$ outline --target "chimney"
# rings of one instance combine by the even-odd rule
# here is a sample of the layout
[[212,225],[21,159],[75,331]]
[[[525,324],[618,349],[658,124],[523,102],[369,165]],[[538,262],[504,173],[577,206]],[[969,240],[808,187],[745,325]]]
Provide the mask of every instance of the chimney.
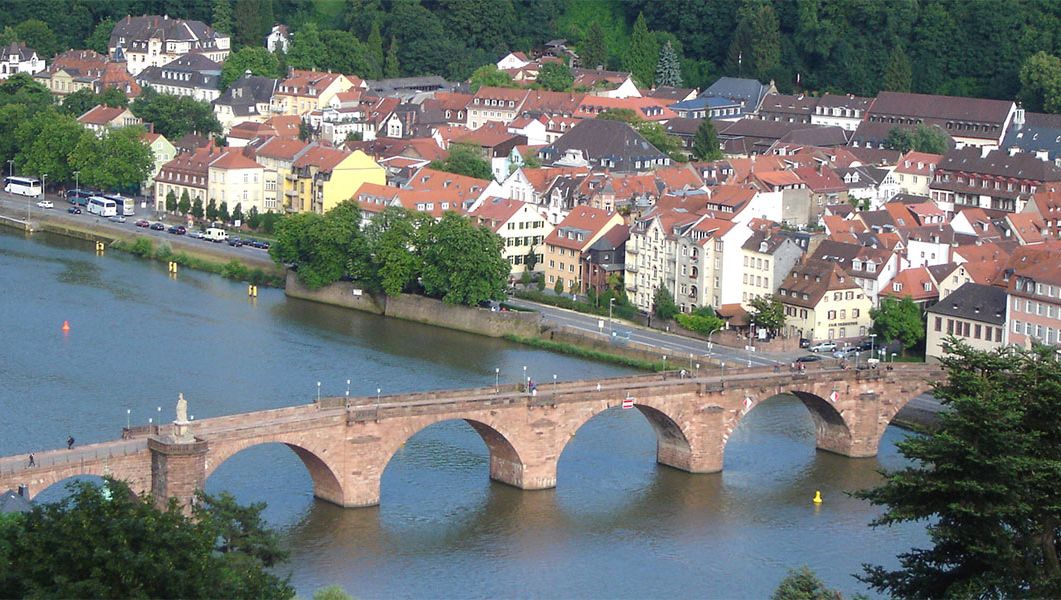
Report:
[[1019,132],[1025,122],[1025,109],[1019,104],[1018,104],[1015,111],[1013,120],[1013,124]]

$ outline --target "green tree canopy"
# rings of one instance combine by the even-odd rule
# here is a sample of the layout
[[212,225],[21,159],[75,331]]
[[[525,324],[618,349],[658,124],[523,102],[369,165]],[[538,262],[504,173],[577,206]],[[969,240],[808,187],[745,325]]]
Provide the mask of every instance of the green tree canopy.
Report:
[[918,125],[912,129],[897,126],[891,129],[885,142],[887,148],[905,153],[911,150],[937,154],[944,154],[949,150],[951,143],[949,135],[939,128],[925,125]]
[[61,114],[53,108],[38,113],[32,118],[19,124],[15,131],[15,136],[18,152],[15,158],[17,168],[22,173],[35,176],[47,175],[49,181],[56,182],[74,181],[69,158],[72,151],[84,136],[94,136],[80,125],[73,117]]
[[779,299],[773,296],[761,296],[750,301],[749,304],[752,308],[750,321],[759,328],[765,328],[774,335],[783,330],[786,320],[783,306]]
[[599,22],[595,20],[590,26],[583,42],[580,47],[580,61],[584,68],[594,69],[599,66],[603,67],[608,65],[608,52],[607,45],[602,28]]
[[234,29],[233,20],[233,16],[231,0],[214,0],[212,7],[212,19],[211,24],[213,28],[219,32],[226,34],[232,34]]
[[17,40],[23,42],[30,48],[36,51],[40,58],[47,60],[62,50],[62,44],[50,27],[44,21],[36,19],[27,19],[14,27],[14,33]]
[[761,0],[744,0],[737,14],[737,22],[727,57],[727,71],[731,74],[767,80],[771,72],[781,63],[781,39],[777,15],[770,4]]
[[101,486],[83,482],[69,484],[70,496],[56,503],[36,505],[32,511],[0,525],[0,595],[9,598],[52,597],[87,598],[151,597],[160,598],[291,598],[295,594],[290,585],[265,569],[287,558],[279,549],[276,535],[265,528],[259,516],[264,505],[238,506],[228,494],[217,497],[201,495],[192,516],[185,515],[174,501],[164,510],[157,509],[151,497],[136,497],[125,483],[109,479]]
[[539,72],[536,82],[544,88],[548,90],[560,92],[571,91],[574,81],[574,76],[570,68],[561,63],[550,62],[543,65]]
[[422,279],[424,290],[427,295],[440,298],[443,302],[475,306],[482,301],[503,299],[511,266],[502,254],[504,243],[501,237],[489,229],[472,224],[469,220],[452,212],[447,212],[437,223],[433,224],[424,244],[424,269]]
[[91,34],[85,41],[85,47],[103,54],[107,54],[109,41],[114,28],[115,22],[109,18],[105,18],[96,25]]
[[908,296],[900,300],[882,298],[879,309],[871,309],[870,313],[874,323],[873,330],[884,344],[898,340],[906,350],[910,349],[918,345],[925,338],[925,326],[920,307]]
[[187,96],[177,96],[159,93],[149,86],[145,86],[141,94],[130,106],[131,111],[146,122],[153,123],[155,132],[162,134],[168,139],[176,140],[188,133],[195,132],[204,135],[221,132],[221,127],[209,103],[196,100]]
[[694,157],[699,160],[706,161],[722,160],[723,156],[720,147],[720,143],[714,126],[712,120],[706,116],[698,127],[693,139],[692,152]]
[[1061,113],[1061,60],[1056,56],[1041,51],[1027,58],[1020,70],[1019,75],[1021,86],[1020,97],[1026,109],[1034,111],[1044,111],[1050,113]]
[[379,20],[374,20],[368,37],[365,43],[365,55],[368,67],[365,77],[371,79],[379,79],[383,77],[385,58]]
[[651,85],[654,80],[655,70],[659,55],[659,48],[655,38],[649,31],[643,14],[639,14],[634,24],[625,53],[623,63],[625,69],[630,71],[639,85],[647,87]]
[[384,77],[389,78],[395,78],[401,76],[401,70],[399,60],[397,39],[392,36],[387,52],[384,65]]
[[978,351],[953,338],[945,341],[944,377],[932,393],[947,409],[940,411],[937,431],[907,438],[896,444],[910,466],[887,474],[883,485],[857,494],[886,510],[872,525],[887,526],[904,522],[928,522],[929,544],[898,555],[899,568],[867,566],[861,578],[882,593],[905,598],[1061,598],[1061,565],[1057,554],[1061,548],[1061,421],[1061,364],[1052,346],[1023,350],[1007,347],[992,351]]
[[73,168],[80,171],[78,180],[82,184],[100,189],[121,191],[127,193],[136,193],[152,171],[154,166],[154,155],[143,137],[144,128],[131,126],[108,131],[98,138],[91,134],[82,136],[70,155],[69,160]]
[[[277,56],[262,46],[247,46],[230,54],[222,66],[220,78],[220,87],[225,90],[248,71],[253,75],[272,78],[280,78],[282,74],[279,68],[279,62]],[[228,0],[218,0],[223,2]]]
[[912,80],[913,76],[911,64],[905,52],[902,47],[897,45],[893,49],[886,68],[884,72],[883,87],[884,90],[899,92],[910,92],[912,87]]
[[286,58],[288,65],[297,69],[317,69],[326,58],[328,50],[322,38],[320,30],[315,23],[309,22],[294,33]]
[[189,195],[187,189],[182,191],[180,198],[178,202],[177,208],[180,213],[185,215],[189,213],[192,207],[192,203]]
[[464,144],[451,144],[449,148],[449,154],[446,159],[433,161],[429,166],[434,169],[491,181],[493,177],[490,165],[484,158],[477,147]]
[[499,70],[494,64],[489,64],[478,68],[472,74],[469,80],[470,88],[473,93],[478,91],[480,87],[500,87],[513,88],[518,86],[509,74]]
[[414,291],[419,277],[423,272],[424,265],[422,236],[427,233],[431,225],[430,216],[410,212],[400,207],[389,207],[373,218],[365,233],[372,250],[372,261],[376,280],[383,291],[390,296],[397,296],[404,292]]
[[673,294],[664,286],[661,285],[655,292],[653,296],[653,310],[657,317],[666,320],[672,319],[680,312],[674,300]]
[[814,572],[804,566],[798,569],[792,569],[780,583],[771,596],[771,600],[842,600],[840,592],[827,588]]
[[682,87],[682,78],[680,61],[669,39],[660,49],[659,57],[656,68],[655,83],[655,87],[665,86]]

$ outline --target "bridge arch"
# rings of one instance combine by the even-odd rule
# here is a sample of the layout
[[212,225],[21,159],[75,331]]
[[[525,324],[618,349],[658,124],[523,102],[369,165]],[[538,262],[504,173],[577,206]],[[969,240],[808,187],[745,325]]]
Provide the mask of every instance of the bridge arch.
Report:
[[850,447],[852,442],[852,431],[843,413],[833,402],[811,391],[800,389],[782,389],[778,390],[746,390],[739,401],[739,407],[734,413],[733,418],[727,420],[722,437],[723,453],[730,438],[745,416],[763,404],[767,404],[783,396],[791,396],[799,400],[807,410],[813,422],[817,448],[844,454],[844,450]]
[[241,440],[233,442],[212,444],[206,458],[205,473],[202,485],[223,464],[234,456],[245,450],[263,445],[280,444],[292,450],[305,467],[311,478],[315,497],[344,506],[345,502],[344,487],[340,478],[341,471],[333,463],[338,460],[339,451],[329,452],[329,448],[315,445],[297,436],[277,435]]

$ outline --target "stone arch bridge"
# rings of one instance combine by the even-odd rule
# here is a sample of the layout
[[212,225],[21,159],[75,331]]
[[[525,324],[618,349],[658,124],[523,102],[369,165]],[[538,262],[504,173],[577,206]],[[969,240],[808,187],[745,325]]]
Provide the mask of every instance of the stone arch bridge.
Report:
[[323,398],[319,403],[198,420],[187,424],[183,437],[179,425],[133,427],[119,440],[35,454],[35,466],[28,465],[27,455],[0,458],[0,491],[26,485],[30,498],[51,485],[76,475],[107,475],[127,481],[136,492],[151,492],[159,501],[174,496],[186,504],[216,468],[239,451],[264,443],[284,443],[301,458],[312,478],[315,496],[348,508],[379,504],[381,475],[394,453],[416,432],[438,422],[463,418],[481,435],[490,452],[490,478],[528,491],[555,487],[557,463],[565,446],[585,422],[604,410],[621,406],[637,408],[649,421],[657,433],[657,462],[692,473],[721,472],[727,439],[744,415],[763,401],[780,394],[793,394],[808,408],[816,426],[817,448],[854,458],[875,456],[883,432],[901,408],[944,376],[938,365],[896,364],[891,368],[845,369],[813,367],[802,373],[761,368],[731,370],[724,375],[698,376],[682,372],[542,384],[533,395],[511,385],[371,397]]

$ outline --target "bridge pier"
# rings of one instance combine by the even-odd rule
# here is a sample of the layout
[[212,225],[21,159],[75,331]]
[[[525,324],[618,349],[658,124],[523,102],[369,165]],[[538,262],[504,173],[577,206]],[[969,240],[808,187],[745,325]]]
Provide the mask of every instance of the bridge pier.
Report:
[[[711,473],[720,472],[723,467],[724,442],[722,438],[724,410],[721,406],[713,405],[702,409],[700,414],[679,432],[673,432],[657,427],[657,463],[691,473]],[[656,424],[655,420],[650,417],[650,421]]]
[[196,491],[203,489],[206,477],[206,459],[208,451],[208,443],[200,440],[188,442],[170,442],[151,437],[148,441],[148,447],[151,453],[151,489],[156,502],[160,507],[164,507],[171,498],[176,498],[186,511],[190,509]]

